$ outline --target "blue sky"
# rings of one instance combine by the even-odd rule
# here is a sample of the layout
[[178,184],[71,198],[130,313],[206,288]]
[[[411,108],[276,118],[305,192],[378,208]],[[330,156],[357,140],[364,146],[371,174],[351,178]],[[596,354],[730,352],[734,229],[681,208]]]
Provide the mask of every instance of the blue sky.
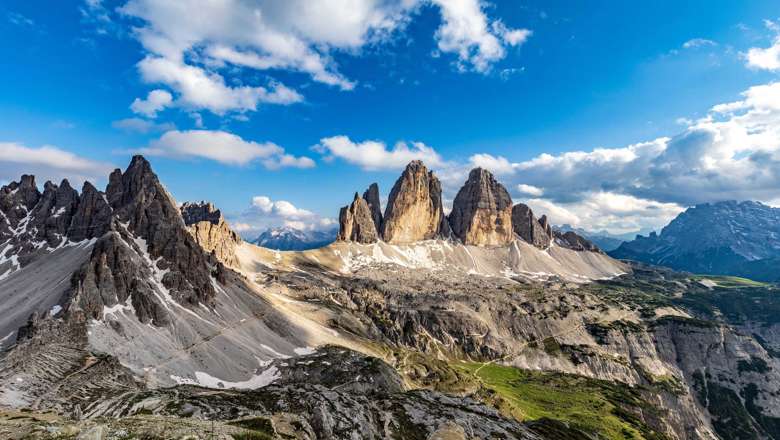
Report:
[[446,200],[451,200],[472,165],[493,169],[517,201],[523,201],[558,222],[617,232],[644,231],[661,226],[687,205],[729,198],[754,199],[777,205],[780,176],[780,105],[765,97],[780,96],[776,82],[780,68],[779,7],[775,1],[696,1],[684,2],[408,0],[295,1],[229,0],[222,2],[140,0],[6,1],[0,7],[0,55],[7,61],[0,74],[0,181],[16,180],[22,172],[35,172],[40,178],[105,181],[106,169],[125,166],[133,152],[144,152],[178,201],[206,199],[218,204],[245,236],[282,223],[308,228],[327,228],[340,207],[375,180],[385,197],[408,158],[423,158],[443,179]]

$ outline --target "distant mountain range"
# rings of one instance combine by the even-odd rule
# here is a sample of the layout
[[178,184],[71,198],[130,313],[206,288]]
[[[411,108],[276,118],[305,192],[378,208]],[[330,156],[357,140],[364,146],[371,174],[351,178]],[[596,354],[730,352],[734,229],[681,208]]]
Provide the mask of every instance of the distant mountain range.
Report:
[[616,249],[624,242],[632,240],[637,235],[636,233],[618,234],[612,234],[604,230],[600,231],[591,231],[581,228],[574,227],[568,224],[563,224],[554,228],[562,232],[566,232],[571,231],[587,239],[596,245],[605,252],[608,252]]
[[251,243],[270,249],[286,251],[293,250],[297,251],[301,250],[316,249],[328,245],[336,239],[337,229],[333,229],[325,231],[305,231],[290,227],[277,227],[268,229],[259,235],[256,239],[251,241]]
[[751,201],[726,201],[715,203],[701,204],[690,208],[679,215],[658,234],[652,232],[648,237],[640,236],[610,252],[612,257],[641,261],[696,273],[733,275],[766,281],[780,281],[780,209]]

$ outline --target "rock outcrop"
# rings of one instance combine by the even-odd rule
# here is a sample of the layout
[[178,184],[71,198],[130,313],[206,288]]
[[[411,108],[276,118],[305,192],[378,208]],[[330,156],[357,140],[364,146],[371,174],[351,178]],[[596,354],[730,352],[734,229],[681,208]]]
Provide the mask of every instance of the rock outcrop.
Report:
[[343,241],[352,241],[366,244],[371,243],[375,243],[379,238],[368,202],[355,193],[353,201],[350,205],[341,208],[339,216],[339,223],[340,227],[337,239]]
[[554,231],[555,243],[561,246],[577,251],[602,252],[596,245],[572,231],[562,232],[558,231]]
[[363,198],[368,204],[375,227],[376,231],[379,233],[382,229],[382,217],[378,186],[376,183],[372,183],[369,187],[363,194]]
[[384,241],[394,244],[401,244],[440,237],[447,234],[443,212],[440,181],[421,161],[416,160],[409,163],[404,171],[391,190],[383,221],[382,234]]
[[552,240],[552,232],[545,215],[540,221],[535,217],[532,210],[526,204],[518,204],[512,207],[512,226],[515,233],[523,240],[541,249],[547,248]]
[[203,202],[197,203],[185,202],[180,208],[187,229],[199,245],[206,251],[210,253],[218,260],[227,266],[238,267],[238,261],[235,253],[237,245],[241,242],[241,238],[229,226],[222,215],[220,210],[215,208],[213,204]]
[[[147,161],[141,156],[135,156],[124,173],[117,169],[111,173],[105,196],[112,211],[107,232],[95,243],[90,258],[72,278],[72,289],[69,295],[77,307],[93,318],[100,319],[106,308],[131,308],[142,322],[150,322],[159,326],[169,323],[170,303],[187,306],[212,305],[216,294],[212,276],[219,279],[224,269],[221,263],[212,261],[188,231],[175,201],[163,186]],[[99,203],[93,213],[104,211]]]
[[501,246],[511,243],[513,239],[512,220],[512,202],[508,192],[494,177],[489,171],[481,168],[471,170],[468,179],[455,198],[452,211],[449,216],[449,223],[453,233],[457,237],[465,244],[484,246]]

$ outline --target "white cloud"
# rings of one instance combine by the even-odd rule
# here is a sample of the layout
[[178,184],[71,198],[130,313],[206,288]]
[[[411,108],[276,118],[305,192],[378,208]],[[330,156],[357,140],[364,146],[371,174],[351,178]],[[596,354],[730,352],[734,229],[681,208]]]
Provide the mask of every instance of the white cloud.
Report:
[[524,29],[510,29],[500,21],[490,22],[483,9],[485,4],[479,0],[432,0],[440,9],[442,23],[436,32],[439,52],[458,54],[458,69],[465,70],[472,69],[483,73],[489,71],[493,64],[506,56],[506,51],[504,45],[516,46],[522,44],[531,35],[531,31]]
[[616,233],[656,228],[664,224],[684,207],[700,203],[736,199],[776,203],[780,186],[780,81],[748,88],[737,101],[714,106],[706,116],[697,120],[679,119],[685,126],[680,134],[617,148],[596,148],[589,151],[570,151],[554,155],[544,154],[522,162],[513,162],[505,158],[484,154],[473,155],[466,163],[448,164],[437,171],[448,194],[458,190],[471,166],[480,166],[492,170],[508,188],[516,188],[520,197],[530,197],[529,203],[540,209],[539,214],[549,213],[559,223],[569,223],[591,229],[606,229]]
[[286,219],[295,220],[305,219],[314,216],[313,212],[295,207],[292,203],[283,200],[273,201],[268,196],[255,196],[252,200],[252,207],[266,214],[272,214]]
[[144,134],[148,133],[175,130],[175,126],[171,123],[157,123],[145,119],[137,118],[128,118],[120,120],[114,121],[113,120],[112,125],[114,128],[129,132],[135,132]]
[[279,83],[270,83],[271,88],[243,86],[231,87],[225,84],[224,78],[216,73],[211,73],[203,68],[189,65],[162,57],[148,56],[137,65],[144,80],[150,83],[160,83],[168,85],[176,90],[180,94],[179,101],[182,106],[194,109],[206,109],[220,115],[232,110],[239,111],[256,110],[259,103],[290,104],[302,101],[303,97],[295,91]]
[[238,214],[229,216],[230,223],[235,230],[246,237],[252,239],[265,230],[272,227],[287,226],[306,231],[317,230],[330,230],[338,224],[335,219],[320,216],[313,212],[296,206],[291,202],[283,200],[272,200],[269,196],[254,196],[248,209]]
[[31,19],[19,13],[13,12],[7,12],[7,18],[8,22],[15,25],[24,27],[27,26],[31,27],[35,26],[35,22]]
[[405,142],[397,142],[391,150],[383,142],[371,140],[355,143],[346,136],[335,136],[321,139],[319,144],[313,147],[314,150],[326,156],[326,158],[333,157],[340,158],[350,163],[357,165],[366,170],[384,170],[401,169],[413,160],[422,160],[428,167],[435,167],[443,164],[441,157],[434,149],[420,142],[412,142],[410,146]]
[[88,0],[82,11],[85,16],[99,16],[111,21],[107,13],[118,14],[132,24],[133,34],[143,47],[144,56],[138,67],[143,79],[152,84],[165,84],[176,93],[175,104],[222,114],[232,111],[251,111],[264,102],[286,104],[299,102],[303,99],[298,92],[280,85],[270,86],[241,83],[245,72],[284,70],[306,74],[314,81],[344,90],[353,90],[358,82],[341,73],[335,59],[337,55],[359,56],[365,47],[386,42],[402,31],[424,5],[434,5],[441,14],[442,22],[435,35],[439,49],[436,53],[456,54],[458,69],[488,72],[493,64],[506,56],[506,48],[523,44],[531,34],[530,30],[510,28],[501,19],[492,19],[485,15],[490,3],[482,0],[337,0],[321,1],[299,0],[234,0],[214,1],[192,0],[129,0],[118,9],[110,11],[94,0]]
[[716,42],[712,40],[701,38],[694,38],[683,43],[682,47],[686,49],[690,49],[711,46],[717,46]]
[[621,234],[649,230],[659,229],[667,224],[685,208],[673,203],[661,203],[628,195],[606,192],[584,193],[581,200],[567,203],[556,203],[547,199],[537,198],[525,201],[534,211],[537,216],[546,214],[550,220],[552,224],[559,225],[567,224],[593,231],[604,230],[614,234]]
[[306,73],[315,81],[347,90],[354,89],[355,82],[343,77],[332,57],[333,52],[356,53],[365,45],[382,40],[404,25],[419,3],[415,0],[386,1],[364,0],[337,0],[322,2],[303,0],[227,0],[223,1],[181,0],[174,2],[162,0],[130,0],[118,10],[125,16],[140,19],[143,24],[134,30],[146,53],[146,58],[138,65],[144,79],[150,82],[167,84],[183,96],[182,103],[217,112],[254,110],[259,102],[286,103],[300,102],[300,95],[290,89],[275,85],[271,93],[260,87],[249,85],[228,86],[225,75],[234,73],[230,66],[262,71],[277,69]]
[[131,105],[130,108],[134,113],[143,115],[150,118],[155,118],[158,112],[171,105],[173,101],[172,95],[168,91],[157,89],[150,91],[145,100],[138,98],[135,99]]
[[544,191],[542,188],[539,188],[532,185],[522,184],[518,184],[516,187],[517,191],[518,191],[522,194],[534,197],[538,197],[543,195]]
[[0,142],[0,180],[17,180],[21,174],[34,174],[40,181],[49,180],[57,182],[64,178],[68,178],[74,185],[86,180],[95,181],[105,179],[114,167],[113,165],[84,158],[73,153],[53,146],[44,146],[37,148],[28,147],[18,143],[6,142]]
[[497,175],[506,174],[510,174],[514,172],[514,165],[505,158],[500,156],[496,157],[489,154],[476,154],[469,157],[469,162],[472,168],[479,167],[486,169]]
[[775,37],[771,46],[767,48],[759,48],[757,47],[749,49],[745,56],[749,67],[756,69],[775,71],[780,70],[780,25],[767,19],[765,23],[767,28],[773,31],[777,34]]
[[197,157],[204,158],[230,165],[246,165],[256,160],[260,160],[265,167],[271,169],[277,169],[283,167],[309,168],[315,165],[311,159],[303,157],[295,157],[285,153],[283,148],[271,142],[260,143],[245,140],[234,134],[222,131],[197,130],[183,131],[172,130],[165,133],[158,139],[151,142],[148,147],[140,150],[142,154],[167,156],[176,158]]

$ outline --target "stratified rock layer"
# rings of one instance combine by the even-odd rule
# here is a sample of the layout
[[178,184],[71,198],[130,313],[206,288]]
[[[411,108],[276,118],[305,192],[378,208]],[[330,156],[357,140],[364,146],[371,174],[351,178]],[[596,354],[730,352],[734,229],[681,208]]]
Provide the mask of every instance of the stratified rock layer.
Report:
[[436,238],[446,234],[441,194],[441,184],[437,177],[425,167],[422,162],[417,160],[410,162],[391,190],[383,221],[382,237],[387,243],[400,244]]
[[465,244],[484,246],[501,246],[511,243],[514,238],[512,228],[512,202],[508,192],[494,177],[488,170],[477,168],[470,172],[468,179],[455,198],[452,211],[449,217],[449,223],[453,233],[457,237]]
[[526,204],[518,204],[512,207],[512,226],[515,233],[523,240],[541,249],[547,248],[552,240],[552,234],[545,215],[543,225],[534,215],[532,210]]
[[340,229],[337,239],[343,241],[353,241],[366,244],[378,241],[378,235],[368,202],[355,193],[353,202],[348,206],[342,207],[340,211],[339,218]]
[[222,215],[220,210],[215,208],[213,204],[204,202],[196,203],[185,202],[180,209],[187,229],[201,247],[227,266],[238,267],[238,261],[235,254],[236,246],[241,242],[241,238],[230,228]]

